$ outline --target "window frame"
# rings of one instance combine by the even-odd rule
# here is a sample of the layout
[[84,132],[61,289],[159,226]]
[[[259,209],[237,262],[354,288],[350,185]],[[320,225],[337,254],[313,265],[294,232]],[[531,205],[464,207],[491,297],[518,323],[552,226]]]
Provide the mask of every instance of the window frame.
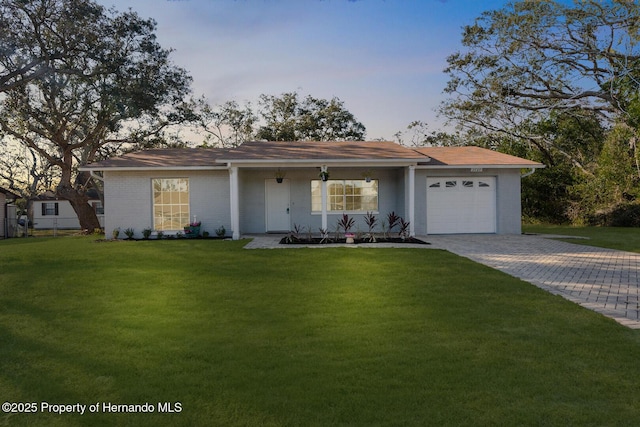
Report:
[[[365,214],[369,212],[376,214],[379,212],[379,179],[372,179],[368,181],[364,179],[329,179],[327,182],[327,214],[340,214],[344,213],[355,214]],[[360,183],[365,185],[359,188],[365,189],[375,189],[375,209],[347,209],[348,206],[355,206],[356,197],[360,198],[360,206],[362,206],[364,197],[374,197],[373,195],[363,194],[347,194],[348,183]],[[318,215],[322,213],[322,208],[321,193],[320,194],[320,200],[316,200],[318,196],[314,196],[314,184],[321,190],[322,181],[313,179],[310,183],[311,197],[311,215]],[[332,193],[329,185],[342,183],[342,194]],[[341,205],[343,209],[331,209],[331,205]],[[358,188],[355,185],[350,188]],[[340,195],[342,200],[339,201]]]
[[[153,229],[157,231],[168,232],[175,232],[182,231],[186,225],[190,223],[190,179],[187,177],[157,177],[151,179],[151,212]],[[165,190],[169,185],[163,185],[167,181],[177,181],[176,186],[179,189],[170,193],[178,193],[166,195],[167,191]],[[162,203],[157,203],[156,196],[156,182],[159,182],[161,198]],[[180,186],[186,182],[186,191],[180,191]],[[186,206],[186,213],[182,210]],[[186,198],[186,202],[182,199]]]
[[41,213],[42,216],[59,216],[59,206],[58,202],[42,202]]
[[104,207],[101,201],[96,201],[98,202],[92,202],[91,205],[96,215],[104,215]]

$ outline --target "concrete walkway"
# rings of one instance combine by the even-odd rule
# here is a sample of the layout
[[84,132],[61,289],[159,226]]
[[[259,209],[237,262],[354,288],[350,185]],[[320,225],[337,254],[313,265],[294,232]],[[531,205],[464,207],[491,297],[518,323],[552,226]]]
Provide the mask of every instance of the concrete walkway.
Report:
[[[630,328],[640,329],[640,254],[567,243],[550,239],[545,236],[515,235],[450,235],[421,237],[432,245],[405,245],[401,247],[413,247],[425,249],[443,249],[496,269],[533,284],[553,294],[559,295],[584,307],[605,315]],[[272,235],[245,236],[254,239],[245,248],[292,248],[286,245],[277,245],[282,236]],[[373,244],[375,245],[342,245],[352,247],[381,247],[394,245]],[[327,245],[315,245],[309,247],[322,248],[331,247]]]

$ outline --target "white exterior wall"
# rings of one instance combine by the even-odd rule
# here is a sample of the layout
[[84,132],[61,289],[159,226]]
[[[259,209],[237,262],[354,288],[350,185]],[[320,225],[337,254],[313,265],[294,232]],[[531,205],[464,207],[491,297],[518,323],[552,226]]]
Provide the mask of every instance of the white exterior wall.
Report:
[[[261,170],[240,170],[240,227],[242,233],[265,233],[266,229],[265,198],[265,180],[274,180],[276,168]],[[290,223],[292,228],[295,224],[306,228],[310,227],[317,234],[321,225],[321,214],[311,213],[311,181],[319,179],[318,174],[320,169],[286,169],[286,178],[290,183]],[[404,216],[404,202],[403,183],[404,175],[403,168],[390,168],[386,169],[373,169],[372,178],[379,181],[378,206],[379,210],[376,214],[380,221],[389,213],[394,210],[399,216]],[[362,172],[368,169],[329,167],[330,179],[351,179],[356,180],[363,179]],[[328,213],[328,231],[334,231],[342,213]],[[355,219],[357,224],[352,229],[366,231],[367,227],[364,221],[364,214],[348,214]]]
[[415,181],[416,193],[415,205],[416,209],[415,219],[416,235],[426,235],[427,231],[426,198],[426,177],[470,176],[475,177],[490,176],[496,178],[496,234],[521,234],[521,212],[520,169],[485,169],[481,172],[472,173],[467,169],[448,169],[416,170],[416,177]]
[[[156,172],[108,171],[104,172],[105,184],[104,192],[105,226],[106,237],[110,238],[115,228],[121,228],[120,238],[124,238],[124,229],[134,228],[136,238],[140,238],[144,228],[153,228],[152,178],[189,178],[190,188],[190,215],[202,222],[202,230],[215,236],[215,229],[222,225],[227,229],[227,235],[231,236],[230,186],[228,169],[211,171],[160,171]],[[485,169],[477,174],[466,169],[415,169],[415,201],[414,230],[416,235],[426,235],[426,177],[467,176],[491,176],[496,178],[496,229],[498,234],[521,234],[520,169]],[[275,169],[239,169],[239,213],[240,233],[262,233],[266,232],[265,203],[265,180],[275,179]],[[316,168],[286,169],[286,178],[290,184],[290,223],[311,228],[315,234],[321,226],[321,214],[311,214],[311,180],[318,179]],[[382,221],[390,211],[395,211],[397,215],[407,218],[406,207],[405,168],[388,168],[384,169],[373,169],[373,178],[379,180],[379,210],[376,216]],[[330,179],[362,179],[362,168],[330,168]],[[328,228],[333,231],[341,213],[328,214]],[[350,214],[357,221],[354,229],[367,230],[362,215]]]
[[104,179],[105,236],[109,239],[112,235],[112,231],[116,228],[120,229],[120,238],[124,238],[124,229],[133,228],[135,232],[135,238],[142,238],[142,229],[153,228],[152,178],[189,178],[190,208],[191,221],[194,215],[202,222],[201,233],[206,231],[215,237],[215,230],[222,225],[227,231],[228,236],[231,231],[231,225],[229,201],[230,197],[229,176],[227,169],[218,171],[170,171],[146,172],[125,171],[121,172],[105,171]]
[[509,169],[502,172],[499,176],[497,191],[497,208],[498,234],[522,234],[521,193],[521,177],[519,169]]
[[[34,229],[80,229],[80,224],[77,216],[69,201],[65,200],[35,200],[32,205],[33,219],[33,225]],[[58,215],[42,215],[42,205],[45,203],[58,203]],[[97,215],[99,221],[101,226],[104,226],[104,215]],[[93,202],[99,202],[99,200],[89,200],[89,206]]]

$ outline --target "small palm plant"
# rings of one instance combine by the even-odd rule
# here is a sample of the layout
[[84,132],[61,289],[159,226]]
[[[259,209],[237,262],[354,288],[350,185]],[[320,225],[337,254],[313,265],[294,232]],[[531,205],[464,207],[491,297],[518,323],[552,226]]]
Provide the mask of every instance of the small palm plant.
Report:
[[329,231],[325,228],[319,228],[319,229],[321,236],[320,244],[327,243],[328,243],[329,235]]
[[304,229],[303,227],[297,224],[294,224],[292,229],[287,237],[287,242],[291,243],[296,242],[300,240],[300,233],[302,233]]
[[399,235],[402,239],[403,241],[407,239],[409,236],[410,231],[409,228],[410,222],[406,221],[402,218],[400,218],[400,226]]
[[376,242],[376,240],[374,230],[378,220],[377,219],[373,213],[369,212],[368,211],[364,219],[366,224],[368,227],[368,231],[367,236],[368,240],[372,243]]
[[390,234],[392,230],[396,225],[398,225],[401,218],[392,211],[387,216],[387,229]]
[[350,218],[347,214],[343,214],[342,218],[338,221],[338,227],[343,229],[344,231],[345,236],[355,224],[355,220],[354,218]]

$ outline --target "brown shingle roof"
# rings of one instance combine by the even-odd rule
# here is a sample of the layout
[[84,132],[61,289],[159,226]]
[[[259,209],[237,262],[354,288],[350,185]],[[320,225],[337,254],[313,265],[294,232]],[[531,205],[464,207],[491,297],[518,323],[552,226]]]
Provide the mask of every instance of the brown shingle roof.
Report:
[[416,148],[415,150],[431,158],[427,165],[430,166],[472,166],[476,165],[487,166],[510,166],[533,167],[544,167],[541,163],[536,162],[518,157],[475,146],[463,146],[461,147],[426,147]]
[[19,197],[18,195],[2,187],[0,187],[0,193],[2,193],[6,196],[11,199],[14,199]]
[[224,166],[224,164],[218,164],[217,159],[227,150],[210,148],[174,148],[170,149],[151,149],[134,152],[95,163],[89,164],[84,168],[98,170],[114,168],[164,168]]
[[253,141],[242,144],[239,148],[231,150],[221,157],[222,160],[259,161],[316,160],[400,160],[424,160],[424,155],[417,153],[413,150],[395,143],[386,141],[373,141],[325,142],[309,141],[287,142],[269,142]]
[[206,149],[198,148],[151,149],[130,153],[88,165],[82,169],[94,170],[116,169],[167,169],[224,167],[227,161],[244,162],[262,162],[266,163],[296,161],[397,161],[437,167],[474,166],[544,167],[539,163],[475,146],[455,147],[431,147],[409,148],[389,141],[349,142],[273,142],[251,141],[231,150],[210,148]]

